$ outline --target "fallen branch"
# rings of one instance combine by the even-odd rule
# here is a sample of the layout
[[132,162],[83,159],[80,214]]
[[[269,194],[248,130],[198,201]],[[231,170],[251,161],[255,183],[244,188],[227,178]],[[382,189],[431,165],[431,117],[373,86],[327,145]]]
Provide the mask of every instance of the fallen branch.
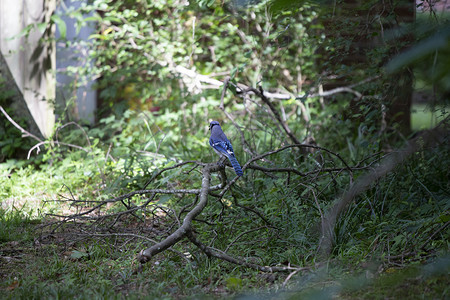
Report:
[[[109,232],[113,230],[120,230],[117,226],[120,219],[128,215],[146,223],[148,213],[153,216],[153,220],[157,220],[161,217],[165,216],[171,219],[164,231],[158,230],[158,235],[164,234],[164,239],[139,252],[138,259],[141,265],[151,260],[155,255],[169,249],[183,239],[190,241],[209,257],[213,257],[242,266],[248,267],[265,272],[289,272],[294,273],[310,269],[291,265],[262,266],[230,255],[225,252],[242,237],[262,228],[273,228],[273,230],[281,230],[272,225],[270,220],[256,207],[240,204],[238,199],[233,194],[234,206],[247,211],[261,220],[263,224],[255,229],[245,231],[235,237],[224,251],[203,244],[195,235],[193,221],[202,222],[213,227],[215,223],[198,218],[208,204],[208,196],[214,197],[222,206],[222,213],[226,207],[221,201],[224,196],[240,178],[236,176],[227,182],[224,166],[213,163],[204,163],[196,161],[186,161],[159,170],[146,182],[145,188],[165,172],[187,166],[188,174],[195,168],[201,167],[201,187],[192,189],[160,188],[138,190],[115,197],[101,201],[90,201],[76,200],[73,195],[69,198],[63,199],[80,209],[78,204],[86,203],[93,206],[68,216],[55,214],[49,215],[60,220],[45,225],[55,227],[50,234],[55,234],[58,228],[63,229],[62,224],[75,224],[77,220],[89,221],[89,230],[84,230],[83,235],[92,232],[92,237],[107,236],[123,236],[138,237],[138,235],[131,235],[127,232]],[[353,170],[365,168],[360,161],[355,167],[350,167],[339,154],[322,147],[314,145],[292,144],[251,158],[242,166],[243,170],[252,169],[256,171],[284,173],[290,178],[290,173],[303,177],[308,177],[310,182],[321,172],[330,173],[348,172],[351,179],[353,175]],[[266,157],[294,148],[313,148],[322,152],[331,158],[334,168],[321,168],[312,171],[302,172],[294,167],[267,168],[256,164],[258,160],[264,161]],[[171,210],[169,211],[159,204],[157,196],[162,194],[180,195],[179,200],[188,195],[196,199],[186,204],[178,211]],[[99,212],[113,203],[122,203],[126,209],[105,214]],[[306,184],[301,184],[306,188],[310,189],[322,220],[324,215],[321,210],[318,199],[320,192],[315,191]],[[220,184],[211,185],[212,173],[220,172]],[[135,199],[140,204],[133,204],[131,200],[137,195],[142,195],[141,199]],[[139,210],[143,214],[136,214]]]
[[140,252],[138,260],[142,263],[148,262],[154,255],[161,252],[170,247],[179,241],[187,235],[191,230],[192,221],[196,216],[200,214],[207,203],[208,196],[210,184],[210,175],[211,171],[216,169],[219,167],[216,165],[212,166],[208,165],[203,168],[202,175],[202,184],[201,191],[199,197],[199,201],[195,207],[187,214],[183,221],[183,224],[174,232],[168,237],[161,242],[156,244],[151,247]]
[[[239,259],[231,256],[222,251],[207,246],[202,243],[196,238],[192,228],[192,221],[206,208],[208,195],[211,191],[210,186],[211,172],[223,170],[220,166],[213,164],[207,164],[203,166],[202,175],[202,184],[199,195],[199,201],[195,206],[185,217],[181,226],[170,235],[162,241],[148,248],[141,251],[138,257],[139,262],[143,264],[149,261],[157,254],[172,246],[185,238],[187,238],[207,255],[211,257],[215,257],[232,263],[252,268],[265,272],[277,272],[306,270],[307,268],[268,266],[262,266]],[[243,170],[250,167],[251,163],[272,154],[294,147],[300,148],[305,147],[311,147],[322,150],[336,157],[341,160],[351,175],[353,171],[344,160],[340,156],[340,155],[322,147],[309,145],[296,144],[286,146],[276,150],[263,154],[251,159],[243,166]],[[236,181],[240,177],[236,177],[225,186],[217,197],[221,199],[226,192]],[[278,171],[292,172],[295,169],[288,168],[286,169],[278,169]],[[323,221],[323,215],[319,207],[321,218]],[[162,170],[157,173],[158,175],[166,170]],[[178,166],[184,165],[182,162]],[[318,205],[317,198],[315,203]],[[152,180],[156,177],[153,175]],[[298,174],[300,172],[294,172]]]
[[258,270],[264,272],[283,272],[295,270],[310,270],[310,268],[308,267],[278,266],[263,266],[256,264],[247,262],[241,259],[236,258],[229,255],[217,249],[207,246],[202,243],[197,239],[192,231],[188,231],[187,234],[188,239],[199,248],[208,256],[217,258],[238,265],[240,265]]

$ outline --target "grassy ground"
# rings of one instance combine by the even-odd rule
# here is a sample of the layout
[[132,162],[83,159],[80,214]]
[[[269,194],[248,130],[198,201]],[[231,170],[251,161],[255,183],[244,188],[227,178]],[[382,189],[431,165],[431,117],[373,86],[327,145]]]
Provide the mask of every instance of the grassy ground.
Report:
[[[334,255],[327,260],[318,258],[314,250],[306,248],[303,261],[310,270],[293,274],[286,273],[268,274],[206,257],[195,246],[183,241],[154,258],[138,273],[133,272],[137,269],[136,255],[151,244],[144,239],[116,233],[138,233],[147,238],[158,239],[168,226],[163,215],[154,215],[160,232],[151,231],[142,223],[124,220],[112,230],[91,236],[89,222],[67,222],[53,231],[47,226],[58,219],[47,214],[67,214],[77,209],[69,202],[56,202],[55,199],[71,199],[73,193],[79,199],[96,199],[101,196],[88,171],[89,163],[83,164],[81,160],[71,160],[62,167],[43,170],[27,167],[11,169],[15,162],[0,164],[0,299],[47,299],[68,298],[93,299],[97,298],[164,299],[233,299],[449,299],[450,257],[445,251],[448,247],[449,228],[448,199],[448,170],[445,163],[448,159],[448,148],[444,148],[434,154],[430,151],[413,159],[407,167],[378,184],[343,217],[341,241]],[[288,251],[292,245],[286,242],[282,247],[261,250],[264,256],[285,258],[276,251]],[[377,209],[374,204],[385,208],[378,218],[366,213]],[[429,240],[425,252],[417,245]],[[416,251],[408,256],[397,255],[405,251]],[[67,186],[79,189],[70,191]],[[242,249],[250,248],[243,243]],[[434,164],[438,157],[440,164]]]
[[[56,234],[45,237],[40,235],[42,226],[49,221],[30,218],[22,210],[2,210],[0,212],[0,257],[1,261],[0,274],[0,296],[5,299],[16,299],[43,298],[47,299],[68,298],[90,299],[95,298],[121,298],[178,299],[182,298],[201,299],[221,298],[266,299],[325,299],[331,298],[350,299],[444,299],[449,297],[449,281],[450,257],[440,254],[420,258],[416,256],[401,263],[364,262],[356,264],[335,260],[324,266],[302,274],[298,274],[287,280],[288,274],[265,274],[214,260],[210,260],[203,256],[185,260],[176,254],[168,252],[158,256],[151,262],[146,265],[141,273],[132,273],[136,268],[135,255],[146,245],[142,241],[134,239],[120,240],[112,238],[88,239],[76,238],[72,235],[74,227],[69,224],[63,234]],[[189,245],[183,244],[178,250],[189,249]]]
[[411,126],[413,131],[428,129],[432,128],[446,117],[449,113],[449,108],[438,108],[434,110],[424,104],[415,104],[412,106],[411,117]]

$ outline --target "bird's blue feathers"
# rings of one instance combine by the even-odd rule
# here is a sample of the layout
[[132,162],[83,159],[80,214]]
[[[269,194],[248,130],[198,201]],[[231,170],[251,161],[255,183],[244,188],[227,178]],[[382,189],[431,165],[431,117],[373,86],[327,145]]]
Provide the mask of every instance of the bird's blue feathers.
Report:
[[231,144],[222,130],[218,122],[213,120],[210,124],[211,136],[209,142],[212,148],[220,155],[222,155],[228,158],[235,171],[238,176],[242,176],[243,172],[234,154],[233,148]]

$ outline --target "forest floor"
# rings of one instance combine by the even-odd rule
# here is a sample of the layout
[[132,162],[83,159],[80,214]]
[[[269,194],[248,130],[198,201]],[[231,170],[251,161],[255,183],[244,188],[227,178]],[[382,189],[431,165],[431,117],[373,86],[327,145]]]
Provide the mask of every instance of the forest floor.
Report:
[[[181,259],[179,255],[168,252],[159,255],[144,266],[142,272],[135,274],[137,264],[136,255],[145,246],[141,241],[130,238],[124,243],[112,239],[74,238],[78,226],[67,226],[64,234],[51,234],[43,237],[41,229],[49,220],[45,221],[27,218],[18,212],[12,215],[3,213],[0,219],[3,228],[8,230],[6,238],[4,229],[0,247],[0,299],[17,299],[40,298],[50,299],[63,298],[101,298],[194,299],[226,298],[253,299],[336,299],[448,299],[450,282],[448,274],[450,267],[450,257],[442,253],[437,253],[395,260],[389,263],[372,261],[358,262],[331,260],[324,265],[290,277],[288,273],[267,274],[222,262],[202,256],[196,259]],[[179,249],[190,248],[187,244],[181,243]],[[133,226],[128,229],[133,232]]]

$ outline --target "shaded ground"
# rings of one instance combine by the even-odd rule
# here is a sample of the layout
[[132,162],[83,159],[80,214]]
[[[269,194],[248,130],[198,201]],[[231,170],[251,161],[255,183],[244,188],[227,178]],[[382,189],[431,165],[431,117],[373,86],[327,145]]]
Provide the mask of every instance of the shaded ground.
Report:
[[[159,255],[146,265],[141,273],[135,275],[136,263],[135,256],[146,244],[144,240],[127,236],[100,236],[87,238],[81,234],[84,226],[69,224],[59,233],[40,236],[43,223],[18,216],[8,219],[9,229],[9,236],[3,236],[0,245],[0,292],[1,298],[11,299],[24,298],[121,298],[125,297],[157,299],[179,299],[187,297],[200,298],[233,298],[239,295],[250,298],[281,299],[316,298],[361,299],[444,299],[449,297],[449,285],[450,256],[437,253],[402,261],[398,260],[388,263],[363,262],[356,264],[332,261],[327,266],[290,277],[286,273],[267,274],[234,266],[217,260],[210,260],[186,243],[181,243],[178,248]],[[124,232],[136,232],[136,224],[128,224],[128,228],[124,222]],[[156,236],[157,232],[148,232],[147,237]],[[2,225],[6,225],[4,217]],[[165,226],[161,221],[161,229]]]

